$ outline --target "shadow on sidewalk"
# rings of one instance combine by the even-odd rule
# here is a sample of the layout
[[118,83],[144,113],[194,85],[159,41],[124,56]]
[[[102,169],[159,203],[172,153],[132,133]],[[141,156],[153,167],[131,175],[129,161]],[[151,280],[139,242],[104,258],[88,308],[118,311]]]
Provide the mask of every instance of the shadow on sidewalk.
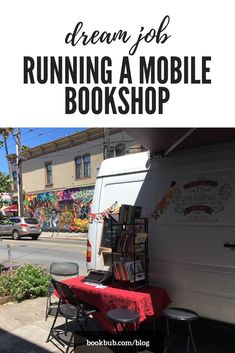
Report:
[[0,352],[3,353],[47,353],[52,352],[52,350],[48,350],[41,347],[23,338],[19,337],[1,329],[0,330]]
[[[129,332],[125,337],[105,331],[104,330],[95,319],[88,319],[88,324],[85,330],[81,330],[78,326],[73,340],[72,341],[72,348],[75,344],[75,353],[120,353],[124,352],[133,353],[155,353],[153,352],[162,353],[163,351],[163,332],[158,330],[154,332],[151,324],[150,328],[147,326],[142,326],[140,330],[135,332]],[[70,322],[67,326],[67,330],[65,334],[65,325],[63,324],[55,327],[53,330],[50,341],[57,349],[62,348],[65,352],[68,342],[70,342],[73,323]]]

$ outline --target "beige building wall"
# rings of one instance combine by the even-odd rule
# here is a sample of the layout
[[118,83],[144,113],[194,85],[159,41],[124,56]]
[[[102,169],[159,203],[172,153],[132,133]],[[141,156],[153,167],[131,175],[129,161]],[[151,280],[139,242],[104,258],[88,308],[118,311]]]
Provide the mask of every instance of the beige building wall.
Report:
[[[22,165],[23,179],[23,189],[26,194],[62,189],[86,186],[94,185],[95,183],[100,165],[103,160],[103,145],[104,139],[101,137],[77,145],[73,147],[69,147],[52,152],[45,152],[43,146],[39,156],[23,161]],[[124,130],[110,135],[110,142],[109,140],[110,147],[114,147],[120,143],[124,143],[126,147],[126,152],[129,153],[139,151],[137,144]],[[76,179],[75,166],[75,157],[84,155],[86,154],[90,154],[91,166],[91,177]],[[52,162],[52,167],[53,185],[46,185],[46,173],[45,164],[48,162]]]

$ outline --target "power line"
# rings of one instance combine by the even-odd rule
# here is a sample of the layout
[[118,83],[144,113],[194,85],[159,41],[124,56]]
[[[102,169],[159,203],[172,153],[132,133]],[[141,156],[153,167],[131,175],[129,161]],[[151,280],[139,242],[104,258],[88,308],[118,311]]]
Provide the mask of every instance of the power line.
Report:
[[[33,136],[29,138],[25,139],[24,138],[23,144],[27,143],[27,142],[39,137],[51,134],[55,132],[55,130],[59,130],[62,128],[53,128],[53,130],[51,131],[46,132],[44,133],[45,132],[40,132]],[[24,135],[33,131],[35,131],[35,129],[32,129],[22,134],[23,135]],[[10,143],[7,145],[11,146],[15,144],[14,143]]]
[[[52,130],[54,131],[50,131],[43,133],[44,132],[39,132],[38,134],[33,136],[26,140],[25,140],[22,142],[21,143],[25,144],[26,142],[36,138],[39,137],[43,136],[48,135],[55,132],[55,130],[59,130],[62,128],[56,128]],[[90,150],[103,145],[103,141],[99,143],[94,145],[87,146],[75,152],[79,154],[85,151]],[[135,140],[134,139],[128,140],[124,140],[124,137],[122,133],[123,139],[120,140],[110,141],[110,145],[112,145],[122,143],[128,143],[135,142]],[[54,154],[53,157],[63,157],[71,154],[71,151],[67,152],[69,153],[58,154],[56,155]],[[56,151],[46,154],[48,155],[46,156],[40,156],[40,158],[48,158],[51,154],[56,152]],[[70,146],[67,148],[75,147],[79,147],[77,146]],[[32,157],[28,158],[25,160],[31,159],[31,158]],[[30,148],[38,147],[37,146],[37,145],[33,147]],[[27,131],[27,133],[31,132],[32,131]],[[53,142],[53,140],[51,141],[47,141],[49,142]]]
[[25,136],[24,135],[32,132],[33,131],[35,130],[32,128],[29,129],[29,130],[21,134],[21,136]]

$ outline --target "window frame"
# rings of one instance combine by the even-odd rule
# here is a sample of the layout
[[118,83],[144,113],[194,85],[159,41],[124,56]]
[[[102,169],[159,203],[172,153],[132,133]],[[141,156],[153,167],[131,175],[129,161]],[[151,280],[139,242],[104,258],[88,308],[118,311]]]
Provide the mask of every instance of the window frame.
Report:
[[[82,179],[83,177],[83,157],[80,155],[79,155],[74,158],[75,168],[75,179],[78,180]],[[81,168],[81,174],[78,178],[77,169],[77,164],[76,162],[79,158],[81,162],[80,164]]]
[[[115,150],[114,148],[115,152],[115,157],[123,156],[126,155],[126,147],[125,143],[120,143],[116,145],[115,146]],[[123,154],[118,154],[117,152],[119,148],[120,150],[120,146],[121,146],[123,147],[122,152],[123,150]]]
[[[84,154],[82,158],[83,166],[83,177],[86,178],[91,178],[91,155],[89,153],[85,153],[87,154]],[[89,165],[88,170],[89,170],[89,174],[88,172],[86,176],[86,165]],[[88,157],[89,157],[89,162],[85,162],[85,158]]]
[[17,171],[13,171],[12,173],[13,185],[13,191],[17,191],[18,186],[17,179]]
[[[45,185],[48,186],[53,185],[53,170],[52,165],[53,167],[52,161],[47,161],[49,162],[45,162]],[[51,166],[51,180],[49,180],[48,175],[48,166]]]

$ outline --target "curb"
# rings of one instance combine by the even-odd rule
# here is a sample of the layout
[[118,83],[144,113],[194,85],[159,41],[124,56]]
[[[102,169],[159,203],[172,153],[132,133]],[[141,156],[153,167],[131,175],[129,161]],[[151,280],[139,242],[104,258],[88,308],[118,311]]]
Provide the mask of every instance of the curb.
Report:
[[86,240],[88,235],[87,233],[82,234],[70,233],[61,233],[59,234],[55,233],[52,237],[52,233],[50,232],[43,232],[42,234],[41,232],[40,238],[42,238],[47,239],[45,238],[52,239],[57,239],[74,240]]

